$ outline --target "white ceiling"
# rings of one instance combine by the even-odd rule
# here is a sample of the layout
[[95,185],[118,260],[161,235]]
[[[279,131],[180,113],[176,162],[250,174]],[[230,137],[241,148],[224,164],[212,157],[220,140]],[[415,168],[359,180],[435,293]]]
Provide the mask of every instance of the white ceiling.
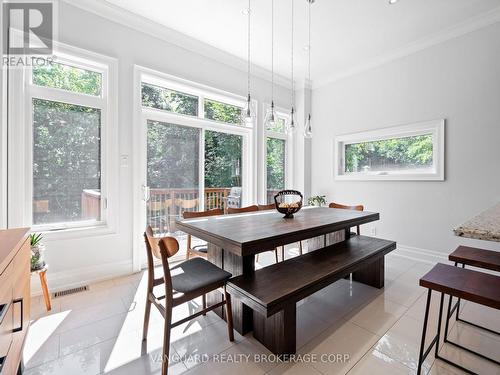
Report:
[[[433,37],[489,12],[500,9],[500,0],[401,0],[394,5],[389,5],[387,0],[317,0],[312,6],[312,79],[316,85],[340,75],[357,67],[396,52],[408,46]],[[247,9],[248,0],[104,0],[113,5],[129,11],[238,57],[246,59],[246,33],[247,19],[242,10]],[[307,1],[303,0],[275,0],[275,69],[280,75],[289,77],[291,65],[290,39],[291,23],[291,5],[293,1],[295,9],[295,65],[297,81],[301,81],[306,75],[307,53],[304,48],[307,44]],[[252,60],[254,64],[267,69],[271,69],[271,0],[252,0]]]

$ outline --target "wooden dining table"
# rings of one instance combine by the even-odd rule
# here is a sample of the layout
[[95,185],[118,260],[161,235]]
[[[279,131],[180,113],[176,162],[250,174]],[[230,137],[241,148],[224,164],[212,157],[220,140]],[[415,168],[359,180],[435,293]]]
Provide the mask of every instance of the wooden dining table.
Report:
[[[273,250],[277,247],[301,241],[307,241],[308,252],[350,238],[350,228],[360,225],[379,220],[379,214],[374,212],[345,210],[322,207],[305,207],[290,219],[285,219],[283,215],[273,210],[261,211],[250,213],[217,216],[183,220],[177,221],[177,229],[208,242],[208,250],[207,259],[214,264],[236,276],[255,272],[255,255],[266,251]],[[252,331],[252,309],[237,300],[232,303],[234,327],[241,335]],[[206,297],[209,304],[218,302],[222,299],[219,293],[212,293]],[[224,309],[217,309],[216,313],[224,319]]]

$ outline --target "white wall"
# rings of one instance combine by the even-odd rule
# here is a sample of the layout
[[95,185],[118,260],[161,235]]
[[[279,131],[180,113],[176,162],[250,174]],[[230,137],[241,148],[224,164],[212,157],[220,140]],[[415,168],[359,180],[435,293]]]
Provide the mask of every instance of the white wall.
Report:
[[[106,55],[118,59],[119,99],[118,121],[119,127],[119,149],[115,150],[118,155],[130,155],[128,166],[116,166],[120,172],[119,222],[116,234],[99,237],[88,237],[64,240],[48,240],[46,257],[50,267],[49,278],[52,288],[77,284],[93,279],[111,277],[114,273],[130,272],[132,268],[133,211],[132,188],[132,131],[134,114],[133,101],[133,66],[136,64],[237,94],[246,95],[246,73],[230,66],[210,59],[122,25],[105,19],[60,1],[59,23],[60,27],[59,38],[60,42]],[[252,79],[254,99],[270,102],[271,83],[262,79]],[[286,106],[289,102],[290,90],[278,86],[275,90],[277,106]]]
[[[459,243],[475,244],[488,248],[500,250],[500,244],[482,241],[473,241],[454,237],[452,229],[474,215],[500,201],[500,24],[493,25],[401,59],[314,90],[313,95],[314,134],[312,150],[312,194],[327,194],[329,200],[349,204],[363,203],[368,210],[381,212],[381,220],[375,224],[378,236],[395,240],[401,245],[448,253]],[[336,181],[333,177],[333,139],[337,135],[439,118],[446,118],[446,180],[442,182]],[[369,235],[372,229],[368,226],[364,232]]]

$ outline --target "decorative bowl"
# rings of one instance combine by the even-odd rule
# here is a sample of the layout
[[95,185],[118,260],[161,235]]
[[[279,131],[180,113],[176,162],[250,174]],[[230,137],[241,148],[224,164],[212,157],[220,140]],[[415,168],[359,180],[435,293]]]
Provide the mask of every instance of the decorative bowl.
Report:
[[293,190],[283,190],[279,192],[274,196],[276,210],[281,213],[285,215],[284,218],[293,218],[293,215],[301,209],[303,201],[303,195],[299,191]]

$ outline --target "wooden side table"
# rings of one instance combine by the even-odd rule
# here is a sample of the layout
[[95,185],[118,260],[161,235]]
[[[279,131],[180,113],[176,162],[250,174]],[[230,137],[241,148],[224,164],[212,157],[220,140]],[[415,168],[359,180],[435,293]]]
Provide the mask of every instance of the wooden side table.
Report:
[[32,274],[38,274],[39,276],[43,294],[46,307],[47,311],[51,311],[51,300],[48,288],[48,286],[46,278],[46,273],[48,270],[48,265],[45,265],[42,269],[33,271],[32,270]]

